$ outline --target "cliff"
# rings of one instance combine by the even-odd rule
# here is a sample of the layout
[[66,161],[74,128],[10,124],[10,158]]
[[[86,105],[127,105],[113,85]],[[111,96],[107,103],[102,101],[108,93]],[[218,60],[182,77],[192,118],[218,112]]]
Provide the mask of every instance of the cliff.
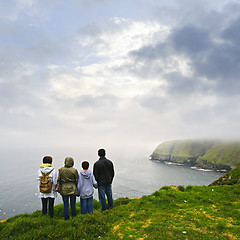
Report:
[[22,214],[9,219],[4,223],[0,223],[0,239],[22,239],[26,240],[51,239],[86,239],[84,240],[101,239],[109,240],[118,239],[157,239],[161,240],[182,239],[239,239],[240,233],[239,218],[240,194],[240,184],[232,185],[210,186],[187,186],[186,188],[182,186],[166,186],[150,195],[135,199],[122,198],[114,200],[114,208],[101,213],[100,203],[94,199],[94,209],[93,214],[80,215],[80,203],[76,204],[77,210],[77,216],[67,221],[63,219],[63,203],[54,207],[54,218],[52,219],[48,216],[42,216],[41,211],[38,211],[31,214]]
[[226,185],[232,185],[240,183],[240,167],[237,168],[227,173],[209,185],[209,186]]
[[157,147],[153,152],[151,156],[151,160],[164,161],[186,164],[200,168],[216,170],[221,171],[230,171],[230,170],[240,166],[240,142],[234,142],[224,143],[220,141],[200,140],[177,140],[165,142],[157,146]]

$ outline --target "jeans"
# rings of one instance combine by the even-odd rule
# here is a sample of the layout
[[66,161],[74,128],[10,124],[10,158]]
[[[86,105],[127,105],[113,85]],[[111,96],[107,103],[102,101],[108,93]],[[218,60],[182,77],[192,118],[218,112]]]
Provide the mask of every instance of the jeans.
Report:
[[[104,210],[109,209],[113,207],[112,189],[111,185],[112,184],[105,186],[98,186],[98,192],[99,200],[101,204],[102,211],[106,211]],[[106,204],[106,200],[105,195],[107,196],[108,203],[108,207]]]
[[93,211],[93,197],[89,197],[91,198],[80,198],[81,210],[81,214],[92,213]]
[[68,220],[69,218],[69,200],[70,198],[71,213],[72,217],[76,216],[76,195],[69,195],[65,196],[62,196],[63,201],[64,205],[64,216],[65,220]]
[[54,200],[56,199],[52,198],[41,198],[42,202],[42,215],[46,215],[47,213],[47,209],[49,209],[49,216],[52,217],[53,217],[54,211]]

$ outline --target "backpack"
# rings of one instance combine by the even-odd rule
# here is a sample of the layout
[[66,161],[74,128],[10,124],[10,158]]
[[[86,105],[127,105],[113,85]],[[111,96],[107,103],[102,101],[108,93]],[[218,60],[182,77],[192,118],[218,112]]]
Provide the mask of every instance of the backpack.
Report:
[[41,171],[42,175],[40,182],[39,188],[41,193],[51,193],[52,189],[52,184],[53,184],[50,179],[49,176],[49,175],[54,169],[51,170],[51,171],[45,174]]

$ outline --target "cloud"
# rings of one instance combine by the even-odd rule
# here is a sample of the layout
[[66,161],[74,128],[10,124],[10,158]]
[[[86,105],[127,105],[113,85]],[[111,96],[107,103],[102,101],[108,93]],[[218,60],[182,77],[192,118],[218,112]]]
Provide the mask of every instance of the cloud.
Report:
[[165,139],[201,136],[236,136],[236,129],[239,129],[239,61],[239,31],[240,17],[239,12],[240,4],[234,1],[186,1],[150,2],[138,1],[130,5],[126,0],[120,3],[126,7],[127,11],[123,11],[115,1],[91,1],[88,6],[81,1],[69,1],[67,5],[64,1],[31,1],[23,0],[11,5],[2,5],[9,10],[9,18],[3,14],[0,23],[0,39],[3,47],[0,51],[1,60],[0,65],[0,116],[2,120],[0,127],[3,133],[2,139],[6,139],[5,144],[9,142],[22,145],[72,145],[76,146],[80,144],[139,145],[157,144]]

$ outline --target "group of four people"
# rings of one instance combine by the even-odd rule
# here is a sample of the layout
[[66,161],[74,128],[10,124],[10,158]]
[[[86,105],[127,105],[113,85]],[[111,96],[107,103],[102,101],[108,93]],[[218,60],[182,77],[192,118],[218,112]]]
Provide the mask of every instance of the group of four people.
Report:
[[[61,194],[64,205],[64,216],[65,220],[69,220],[69,202],[70,200],[71,212],[72,217],[76,216],[76,197],[80,196],[81,213],[84,214],[93,212],[93,194],[94,190],[93,187],[98,188],[98,195],[102,211],[113,207],[112,188],[112,183],[114,176],[114,167],[112,162],[106,158],[106,153],[105,149],[99,149],[98,152],[99,159],[94,164],[92,173],[89,169],[89,164],[86,160],[82,162],[82,170],[78,173],[77,169],[74,168],[74,159],[68,156],[65,160],[65,166],[59,169],[58,171],[52,167],[52,156],[45,156],[43,159],[43,163],[38,171],[37,179],[38,181],[38,195],[42,202],[42,213],[43,215],[47,214],[47,209],[49,212],[49,216],[53,218],[54,212],[54,201],[57,196],[57,192],[54,190],[57,183],[60,185],[59,193]],[[41,191],[41,179],[47,176],[51,182],[50,192]],[[108,204],[106,204],[106,197],[107,195]]]

